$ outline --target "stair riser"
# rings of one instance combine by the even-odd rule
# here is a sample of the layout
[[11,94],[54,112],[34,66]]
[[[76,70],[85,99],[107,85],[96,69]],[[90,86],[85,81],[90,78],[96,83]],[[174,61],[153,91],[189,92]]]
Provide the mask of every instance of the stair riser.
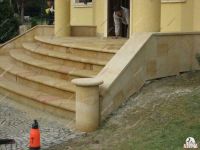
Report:
[[[50,113],[51,115],[55,115],[63,118],[72,119],[72,121],[75,117],[75,113],[71,111],[67,111],[67,110],[55,107],[36,101],[33,99],[19,94],[6,89],[4,87],[0,87],[0,93],[3,95],[7,96],[12,99],[16,101],[29,107],[34,108],[37,110],[41,110],[41,111]],[[34,119],[34,116],[33,117]]]
[[[8,72],[6,72],[3,76],[3,78],[5,78],[11,81],[16,82],[17,81],[17,77],[13,75]],[[0,70],[2,70],[1,67]]]
[[75,99],[75,93],[73,92],[60,89],[59,89],[55,87],[50,87],[50,86],[35,82],[18,77],[17,80],[18,83],[22,85],[31,87],[32,88],[43,92],[50,93],[56,96],[62,97],[68,99]]
[[70,81],[74,79],[81,78],[88,78],[90,77],[86,77],[74,75],[70,75],[68,79]]
[[57,51],[68,53],[77,54],[75,55],[86,57],[97,58],[106,60],[110,60],[114,55],[116,53],[111,53],[96,51],[82,49],[72,48],[65,47],[56,45],[52,45],[47,43],[37,42],[38,43],[41,45],[39,46],[50,49]]
[[43,55],[36,53],[31,52],[27,50],[23,51],[28,55],[33,57],[34,58],[44,60],[47,62],[51,62],[57,64],[64,65],[68,66],[72,68],[73,66],[73,68],[82,69],[93,70],[98,71],[103,70],[101,69],[105,66],[99,65],[98,65],[87,63],[74,61],[61,59],[52,57],[45,55]]
[[72,75],[65,73],[58,72],[45,69],[46,68],[41,68],[37,67],[27,64],[24,63],[17,60],[13,60],[15,61],[15,64],[28,70],[34,70],[32,71],[37,72],[43,75],[45,75],[53,77],[60,79],[64,79],[68,81],[70,81],[75,78],[81,78],[81,77],[73,75]]
[[42,91],[48,93],[48,92],[53,94],[57,96],[63,97],[67,99],[71,98],[70,97],[75,99],[75,93],[73,92],[67,91],[46,85],[44,85],[44,84],[29,80],[15,75],[11,73],[7,72],[4,76],[5,78],[11,80],[9,81],[17,82],[19,84],[27,86],[37,90]]
[[28,70],[31,70],[35,72],[39,72],[40,74],[49,76],[61,79],[69,80],[69,76],[68,74],[54,71],[45,69],[46,68],[40,68],[36,66],[31,65],[21,62],[17,60],[14,61],[16,61],[15,64]]

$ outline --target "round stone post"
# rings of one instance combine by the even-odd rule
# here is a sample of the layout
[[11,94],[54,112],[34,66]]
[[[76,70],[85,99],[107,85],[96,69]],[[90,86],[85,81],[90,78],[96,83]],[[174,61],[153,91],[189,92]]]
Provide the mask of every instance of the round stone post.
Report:
[[54,33],[55,31],[55,36],[59,37],[70,36],[70,0],[55,0],[55,29]]
[[161,0],[133,0],[132,6],[133,10],[134,11],[130,13],[133,13],[132,17],[133,21],[132,30],[134,32],[159,32],[160,30],[161,6]]
[[77,130],[84,132],[89,132],[94,131],[99,127],[100,119],[100,111],[99,106],[100,108],[99,102],[100,104],[99,99],[100,95],[99,94],[99,84],[100,86],[103,82],[104,81],[94,78],[84,78],[80,79],[75,79],[71,81],[76,85],[76,126]]

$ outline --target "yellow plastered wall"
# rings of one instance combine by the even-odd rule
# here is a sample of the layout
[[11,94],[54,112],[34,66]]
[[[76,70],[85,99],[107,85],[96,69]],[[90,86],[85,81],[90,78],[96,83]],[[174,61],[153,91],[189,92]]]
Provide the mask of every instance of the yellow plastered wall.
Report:
[[182,25],[181,31],[193,31],[193,23],[194,17],[193,19],[194,13],[193,9],[194,5],[194,0],[186,0],[188,1],[184,4],[186,5],[182,5],[182,14],[181,18],[182,22],[181,27]]
[[78,7],[73,4],[75,3],[71,3],[71,13],[70,17],[71,19],[70,24],[76,26],[96,26],[97,28],[97,35],[99,35],[103,36],[106,31],[107,23],[107,14],[106,9],[107,11],[107,6],[106,4],[107,0],[93,0],[93,4],[88,7],[86,6],[87,7],[82,6]]
[[97,35],[104,35],[104,33],[106,32],[107,22],[108,24],[107,20],[107,16],[106,18],[107,14],[106,12],[107,10],[107,0],[95,0],[95,24],[97,27]]
[[[200,12],[199,10],[196,10],[196,12],[194,12],[194,4],[196,0],[188,0],[186,2],[170,3],[162,3],[161,6],[161,32],[186,32],[193,31],[194,27],[194,19],[195,13],[200,15],[199,11]],[[200,0],[197,0],[198,1]]]
[[132,33],[133,32],[150,32],[154,31],[155,32],[159,32],[160,30],[160,23],[161,1],[159,0],[133,0],[132,5],[132,10],[130,10],[130,13],[132,13],[130,22],[131,22]]
[[193,31],[200,31],[200,0],[194,0],[193,9],[193,14],[194,12],[193,19],[194,19],[193,24]]
[[176,31],[181,31],[181,10],[182,4],[174,3],[175,4],[169,3],[165,3],[167,4],[162,4],[161,7],[161,32]]
[[94,25],[94,7],[92,6],[75,6],[74,3],[71,3],[71,10],[70,17],[71,19],[70,23],[73,27],[73,25],[76,26],[90,26]]

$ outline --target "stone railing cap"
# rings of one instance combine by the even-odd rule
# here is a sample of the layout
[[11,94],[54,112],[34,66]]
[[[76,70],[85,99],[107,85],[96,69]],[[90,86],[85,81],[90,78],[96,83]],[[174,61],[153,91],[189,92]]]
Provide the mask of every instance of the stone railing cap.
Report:
[[88,87],[93,86],[98,86],[104,83],[103,82],[101,79],[93,78],[80,78],[78,79],[73,79],[72,82],[73,83],[78,86]]

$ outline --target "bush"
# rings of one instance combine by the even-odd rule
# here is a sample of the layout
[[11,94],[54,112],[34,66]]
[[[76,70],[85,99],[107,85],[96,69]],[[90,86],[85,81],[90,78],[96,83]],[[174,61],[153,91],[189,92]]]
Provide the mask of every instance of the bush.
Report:
[[37,20],[33,18],[31,20],[31,27],[33,27],[37,25],[38,25]]
[[6,42],[8,40],[12,38],[18,34],[19,28],[19,23],[17,18],[15,16],[14,18],[14,13],[13,9],[10,5],[9,0],[1,0],[0,3],[0,43]]
[[46,0],[29,0],[29,1],[27,0],[25,4],[24,10],[24,14],[25,16],[29,16],[33,17],[38,16],[38,17],[44,14],[45,4],[46,4]]

